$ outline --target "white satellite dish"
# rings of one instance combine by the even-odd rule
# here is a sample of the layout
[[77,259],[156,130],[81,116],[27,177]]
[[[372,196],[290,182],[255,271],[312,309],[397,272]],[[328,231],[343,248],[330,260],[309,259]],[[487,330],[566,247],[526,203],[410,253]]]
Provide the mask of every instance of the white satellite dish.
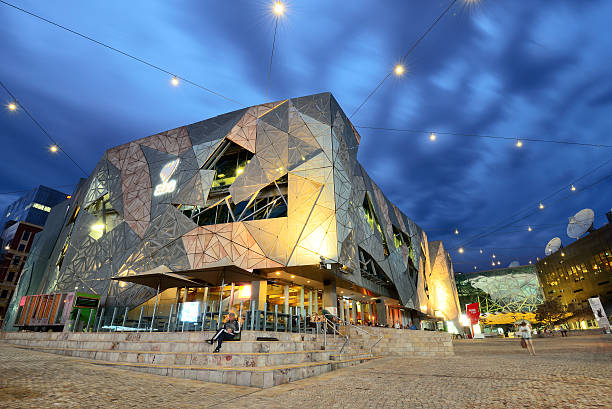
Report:
[[510,268],[515,267],[519,267],[520,265],[519,261],[515,261],[517,260],[513,261],[507,266]]
[[592,230],[594,218],[594,210],[587,208],[581,210],[572,217],[569,218],[569,223],[567,227],[567,235],[572,238],[576,238],[577,239],[585,233]]
[[545,255],[548,256],[553,253],[557,251],[562,247],[561,240],[560,238],[556,237],[555,237],[549,241],[545,248]]

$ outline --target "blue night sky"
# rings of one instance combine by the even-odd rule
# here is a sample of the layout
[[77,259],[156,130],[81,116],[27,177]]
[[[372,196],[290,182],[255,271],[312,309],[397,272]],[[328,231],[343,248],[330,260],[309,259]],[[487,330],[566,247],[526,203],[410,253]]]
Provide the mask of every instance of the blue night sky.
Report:
[[[401,78],[391,77],[352,119],[355,125],[599,143],[611,145],[612,95],[612,37],[610,31],[611,1],[563,1],[484,0],[476,5],[466,5],[460,0],[407,59],[408,73]],[[612,174],[612,160],[577,183],[574,194],[568,188],[575,179],[612,158],[612,149],[529,142],[519,149],[512,141],[440,134],[434,143],[424,134],[361,129],[360,162],[392,201],[428,232],[429,240],[443,240],[452,255],[456,271],[491,268],[492,251],[505,267],[514,259],[524,264],[542,255],[546,242],[555,235],[569,243],[565,230],[567,218],[585,206],[596,210],[595,227],[600,227],[612,205],[612,176],[583,191],[582,189]],[[0,3],[0,78],[68,153],[89,173],[107,148],[239,108],[241,107],[185,83],[173,88],[168,76]],[[270,1],[107,1],[101,2],[12,0],[14,4],[140,57],[248,105],[266,102],[266,81],[274,28]],[[290,1],[280,22],[273,65],[270,98],[275,100],[331,91],[349,116],[353,111],[448,4],[447,0],[415,1]],[[22,112],[12,113],[5,109],[0,112],[0,135],[3,147],[0,192],[20,191],[42,184],[53,187],[75,184],[83,174],[63,155],[49,153],[49,141]],[[470,239],[505,220],[511,225],[477,240]],[[2,209],[20,195],[1,194]],[[7,104],[11,99],[0,89],[0,103]],[[464,255],[455,251],[460,244],[466,247]],[[544,200],[545,210],[537,211],[539,201]]]

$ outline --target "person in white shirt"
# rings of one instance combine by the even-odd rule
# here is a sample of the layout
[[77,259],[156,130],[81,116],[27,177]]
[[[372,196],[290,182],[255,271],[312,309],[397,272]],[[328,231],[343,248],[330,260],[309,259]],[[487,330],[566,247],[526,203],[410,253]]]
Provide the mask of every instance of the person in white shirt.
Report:
[[531,326],[526,322],[522,322],[519,326],[518,331],[520,335],[526,343],[528,351],[529,351],[530,355],[536,355],[533,344],[531,338]]

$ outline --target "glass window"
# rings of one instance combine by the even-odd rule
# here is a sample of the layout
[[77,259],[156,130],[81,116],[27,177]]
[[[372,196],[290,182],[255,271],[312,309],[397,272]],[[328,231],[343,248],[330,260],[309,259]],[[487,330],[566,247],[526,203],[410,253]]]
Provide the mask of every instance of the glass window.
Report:
[[25,251],[26,245],[24,244],[20,244],[18,247],[18,251],[21,252]]
[[30,235],[30,231],[24,231],[22,235],[22,236],[21,240],[23,241],[27,241],[29,239]]
[[8,290],[4,289],[0,294],[0,298],[6,298],[8,294]]
[[378,219],[375,212],[373,205],[367,192],[364,197],[363,205],[362,206],[364,210],[367,223],[369,224],[372,231],[378,231],[380,234],[382,239],[383,249],[385,256],[389,256],[389,250],[386,239]]
[[112,206],[110,202],[110,195],[107,193],[88,206],[85,210],[91,214],[97,217],[98,220],[90,226],[90,230],[89,235],[93,238],[97,240],[105,234],[112,230],[121,223],[121,219],[118,213]]
[[7,276],[6,281],[12,282],[14,278],[15,273],[12,271],[10,271]]

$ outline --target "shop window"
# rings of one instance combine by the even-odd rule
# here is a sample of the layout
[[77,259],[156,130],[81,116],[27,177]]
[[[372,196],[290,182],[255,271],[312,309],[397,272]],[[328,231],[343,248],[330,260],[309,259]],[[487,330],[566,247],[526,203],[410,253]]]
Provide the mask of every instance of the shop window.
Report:
[[389,256],[389,249],[387,243],[387,241],[380,224],[372,203],[369,197],[368,193],[364,194],[363,208],[365,215],[366,220],[373,232],[377,230],[380,234],[382,238],[383,249],[385,256]]
[[287,186],[288,179],[286,175],[259,191],[255,198],[251,198],[237,204],[232,203],[228,197],[221,198],[206,208],[190,205],[175,205],[179,211],[180,211],[200,226],[236,222],[250,220],[259,220],[286,217],[288,204],[287,199]]
[[96,222],[89,226],[89,235],[93,238],[97,240],[105,234],[111,231],[122,222],[121,218],[117,212],[112,206],[110,202],[110,195],[107,193],[89,205],[85,210],[97,218]]

